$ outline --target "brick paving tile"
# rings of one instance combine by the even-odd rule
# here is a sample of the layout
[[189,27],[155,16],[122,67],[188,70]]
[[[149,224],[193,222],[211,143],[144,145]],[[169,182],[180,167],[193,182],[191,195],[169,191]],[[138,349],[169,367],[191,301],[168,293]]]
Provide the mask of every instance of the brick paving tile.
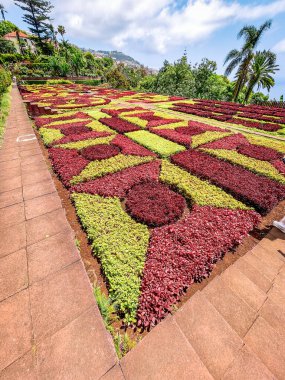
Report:
[[37,149],[32,148],[34,149],[24,150],[19,153],[19,154],[21,158],[29,157],[41,154],[41,152],[40,148],[35,148]]
[[[278,270],[274,267],[265,265],[263,261],[255,254],[252,253],[252,251],[248,251],[242,258],[247,264],[252,265],[257,273],[260,272],[264,275],[265,279],[266,277],[270,283],[272,282],[278,272]],[[260,245],[259,250],[259,252],[264,249]]]
[[0,303],[0,371],[9,365],[31,349],[32,329],[29,306],[29,297],[28,290],[25,290],[5,300]]
[[0,259],[0,301],[22,290],[28,286],[27,266],[27,262],[26,251],[23,249],[19,251],[11,254]]
[[70,232],[63,232],[32,245],[27,248],[30,284],[40,280],[74,262],[80,259],[79,253],[74,243],[74,235]]
[[44,195],[40,197],[25,201],[25,215],[27,220],[31,219],[58,209],[62,208],[62,205],[59,197],[57,193],[52,193],[50,194]]
[[273,254],[277,255],[279,259],[285,262],[285,235],[277,229],[273,227],[270,232],[270,233],[265,236],[260,242],[259,245],[260,245],[266,249]]
[[[251,264],[248,259],[243,256],[243,257],[236,261],[233,265],[235,267],[239,270],[247,277],[265,293],[270,289],[271,285],[271,281],[260,272],[257,268],[252,265]],[[254,258],[255,259],[260,262],[258,258],[257,260],[253,255],[249,256]]]
[[17,360],[9,366],[4,369],[0,375],[1,380],[38,380],[37,374],[36,371],[36,367],[35,358],[31,350],[29,352],[19,359]]
[[268,294],[268,297],[269,295],[272,299],[275,295],[276,298],[282,299],[282,297],[285,301],[285,288],[280,286],[274,283],[270,290]]
[[256,246],[250,251],[259,258],[266,266],[276,270],[277,273],[284,263],[274,252],[266,250],[266,249],[259,247],[261,246]]
[[214,378],[219,378],[224,374],[230,364],[235,358],[243,343],[240,338],[214,307],[199,291],[184,305],[178,310],[174,317],[179,326],[195,350]]
[[27,245],[26,244],[26,232],[25,223],[21,223],[5,229],[1,229],[0,249],[0,257],[2,257],[19,250]]
[[0,215],[0,230],[20,223],[25,221],[25,216],[24,207],[22,203],[19,203],[5,208],[1,210]]
[[34,171],[46,169],[47,168],[46,163],[45,161],[40,161],[28,165],[24,165],[21,167],[21,171],[22,175],[26,175],[34,172]]
[[37,347],[39,379],[52,380],[64,380],[78,379],[95,380],[101,378],[107,371],[115,365],[117,360],[115,352],[111,344],[111,337],[108,338],[108,345],[106,341],[106,331],[99,313],[98,308],[94,306],[55,334],[41,342]]
[[37,154],[39,155],[35,155],[28,157],[22,158],[21,161],[22,166],[26,165],[30,165],[30,164],[39,162],[40,161],[44,161],[44,158],[42,154]]
[[23,196],[25,201],[48,194],[52,193],[56,191],[55,185],[51,179],[48,180],[29,185],[25,186],[23,186]]
[[91,292],[89,280],[81,262],[77,262],[62,270],[54,275],[50,276],[39,282],[34,283],[30,288],[31,311],[34,330],[34,334],[36,342],[40,339],[46,336],[54,333],[63,327],[96,302]]
[[30,245],[35,243],[39,241],[54,235],[62,231],[67,230],[71,230],[71,229],[66,219],[65,213],[63,209],[59,209],[41,216],[31,219],[26,222],[27,232],[27,244]]
[[23,174],[22,180],[23,186],[40,182],[51,179],[51,176],[48,170],[46,169],[40,169],[42,170],[37,170],[32,173],[27,174]]
[[231,289],[235,293],[256,311],[260,309],[267,297],[266,294],[251,281],[240,271],[234,267],[230,267],[222,273],[221,277]]
[[240,337],[244,337],[245,335],[256,318],[256,312],[233,292],[231,290],[220,277],[217,277],[209,283],[202,291],[203,294],[207,299],[218,311],[224,318],[233,329],[238,333]]
[[271,298],[268,298],[260,311],[260,316],[261,316],[278,332],[285,335],[285,303],[278,303],[274,302]]
[[14,204],[20,203],[23,201],[22,190],[21,188],[19,188],[6,192],[0,194],[0,209],[3,208],[10,206]]
[[279,273],[274,280],[274,284],[285,289],[285,271],[284,273],[280,272]]
[[122,371],[120,366],[118,365],[116,365],[110,370],[101,378],[99,379],[106,380],[125,380],[125,378]]
[[172,317],[169,317],[159,325],[148,335],[132,350],[121,360],[121,367],[126,380],[159,379],[213,379],[192,346],[186,339]]
[[233,362],[225,374],[222,378],[222,380],[272,380],[276,379],[275,377],[263,363],[245,346],[240,352],[238,356]]
[[0,175],[0,181],[1,181],[13,178],[21,175],[21,170],[20,166],[17,166],[13,168],[9,168],[7,169],[1,170]]
[[245,338],[245,342],[249,347],[278,379],[285,379],[285,341],[279,333],[274,329],[260,316],[255,322],[252,327],[249,331]]
[[12,160],[19,158],[19,154],[17,153],[12,153],[10,154],[4,154],[0,155],[0,162],[4,162]]
[[2,181],[0,181],[0,193],[10,191],[19,188],[21,188],[22,184],[22,180],[21,176],[19,176],[11,179],[7,179]]
[[12,160],[0,163],[0,170],[12,168],[17,167],[19,167],[21,163],[21,160],[19,159],[16,159]]

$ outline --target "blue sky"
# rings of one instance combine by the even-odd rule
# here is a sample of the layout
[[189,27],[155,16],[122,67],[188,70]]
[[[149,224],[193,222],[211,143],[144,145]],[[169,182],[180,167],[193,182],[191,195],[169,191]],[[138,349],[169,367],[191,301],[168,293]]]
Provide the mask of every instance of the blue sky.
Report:
[[[51,0],[55,7],[52,15],[55,25],[61,24],[65,26],[69,41],[86,48],[92,48],[98,50],[120,50],[130,55],[149,67],[159,68],[165,59],[172,61],[180,58],[186,48],[189,60],[193,63],[198,62],[204,57],[214,60],[218,63],[218,72],[222,74],[224,70],[223,63],[225,56],[231,48],[239,48],[241,41],[237,40],[236,35],[243,25],[248,24],[259,25],[269,18],[273,20],[271,30],[267,32],[259,46],[259,49],[271,49],[277,53],[280,70],[276,75],[276,86],[270,91],[270,96],[279,98],[281,94],[285,94],[285,0],[270,1],[266,0],[255,1],[239,0],[235,1],[219,0],[146,0],[139,2],[135,0],[73,0],[67,1]],[[8,12],[7,18],[26,30],[26,25],[21,21],[22,11],[10,0],[1,0]]]

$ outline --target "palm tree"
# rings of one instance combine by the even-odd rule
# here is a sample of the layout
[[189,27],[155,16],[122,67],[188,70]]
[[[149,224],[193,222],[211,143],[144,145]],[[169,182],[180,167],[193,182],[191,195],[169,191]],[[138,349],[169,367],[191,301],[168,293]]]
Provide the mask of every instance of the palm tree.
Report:
[[5,13],[7,13],[7,10],[6,12],[5,8],[3,4],[0,4],[0,11],[2,15],[3,20],[5,21]]
[[226,76],[230,75],[235,68],[238,67],[233,95],[233,101],[236,101],[240,92],[247,81],[247,78],[250,65],[251,62],[254,57],[254,52],[264,33],[267,30],[271,27],[272,21],[268,20],[257,29],[256,27],[252,25],[243,27],[238,34],[237,38],[244,38],[244,43],[241,50],[234,49],[229,52],[225,60],[224,64],[229,63],[225,71]]
[[65,27],[61,25],[59,25],[57,29],[58,33],[61,35],[63,43],[65,42],[64,38],[64,34],[66,33]]
[[279,65],[276,64],[276,54],[270,51],[263,50],[265,51],[257,51],[251,63],[249,71],[249,76],[246,94],[245,97],[245,102],[247,102],[252,92],[253,88],[257,85],[257,88],[259,91],[260,87],[265,88],[269,91],[271,87],[275,84],[274,78],[272,76],[275,72],[279,70]]

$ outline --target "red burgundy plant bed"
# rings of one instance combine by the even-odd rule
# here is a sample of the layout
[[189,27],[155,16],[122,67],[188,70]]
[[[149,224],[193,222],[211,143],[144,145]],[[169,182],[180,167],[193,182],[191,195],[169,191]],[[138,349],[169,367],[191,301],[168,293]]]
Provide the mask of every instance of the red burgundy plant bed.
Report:
[[172,310],[172,305],[176,303],[183,291],[194,281],[200,281],[210,273],[215,262],[222,257],[224,253],[241,242],[242,238],[259,222],[259,215],[253,211],[229,210],[194,206],[190,214],[175,224],[158,228],[152,231],[151,239],[148,251],[148,257],[145,267],[138,312],[138,324],[146,327],[154,324]]
[[111,128],[115,129],[117,132],[122,133],[135,131],[140,129],[140,128],[133,124],[127,121],[123,120],[120,119],[116,117],[111,117],[113,118],[101,118],[99,121],[104,124]]
[[275,181],[265,177],[259,176],[241,167],[232,164],[198,151],[192,150],[176,154],[172,157],[172,161],[176,164],[184,168],[195,175],[208,180],[221,187],[232,194],[238,199],[256,208],[260,213],[265,214],[267,213],[282,200],[285,199],[285,186]]
[[126,197],[129,190],[136,184],[154,180],[158,180],[160,171],[160,161],[154,161],[152,162],[129,168],[117,173],[111,174],[101,178],[76,185],[71,188],[71,191],[75,192],[79,192],[93,194],[98,194],[105,197],[118,197],[122,199]]
[[109,158],[115,156],[119,154],[120,150],[117,146],[105,144],[96,144],[98,145],[90,146],[85,148],[81,151],[81,155],[88,160],[92,161],[97,160],[101,160]]
[[186,205],[185,198],[169,189],[166,185],[154,181],[152,182],[148,182],[136,185],[130,190],[126,199],[126,208],[131,215],[137,220],[151,226],[161,226],[165,224],[171,223],[178,219],[182,215]]

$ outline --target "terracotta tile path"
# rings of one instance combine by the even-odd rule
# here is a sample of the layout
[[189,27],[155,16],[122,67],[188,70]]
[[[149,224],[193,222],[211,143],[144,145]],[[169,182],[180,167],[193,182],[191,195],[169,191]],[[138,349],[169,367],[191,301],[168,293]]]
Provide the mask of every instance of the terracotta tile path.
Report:
[[184,306],[157,326],[130,352],[119,363],[110,337],[104,328],[88,279],[74,241],[74,235],[67,221],[58,195],[36,139],[28,141],[16,142],[19,136],[32,135],[33,131],[18,91],[14,87],[12,107],[7,124],[4,142],[0,152],[0,379],[71,379],[137,380],[142,379],[217,379],[238,380],[285,379],[285,235],[274,229],[252,250],[209,283],[201,292],[197,292]]

